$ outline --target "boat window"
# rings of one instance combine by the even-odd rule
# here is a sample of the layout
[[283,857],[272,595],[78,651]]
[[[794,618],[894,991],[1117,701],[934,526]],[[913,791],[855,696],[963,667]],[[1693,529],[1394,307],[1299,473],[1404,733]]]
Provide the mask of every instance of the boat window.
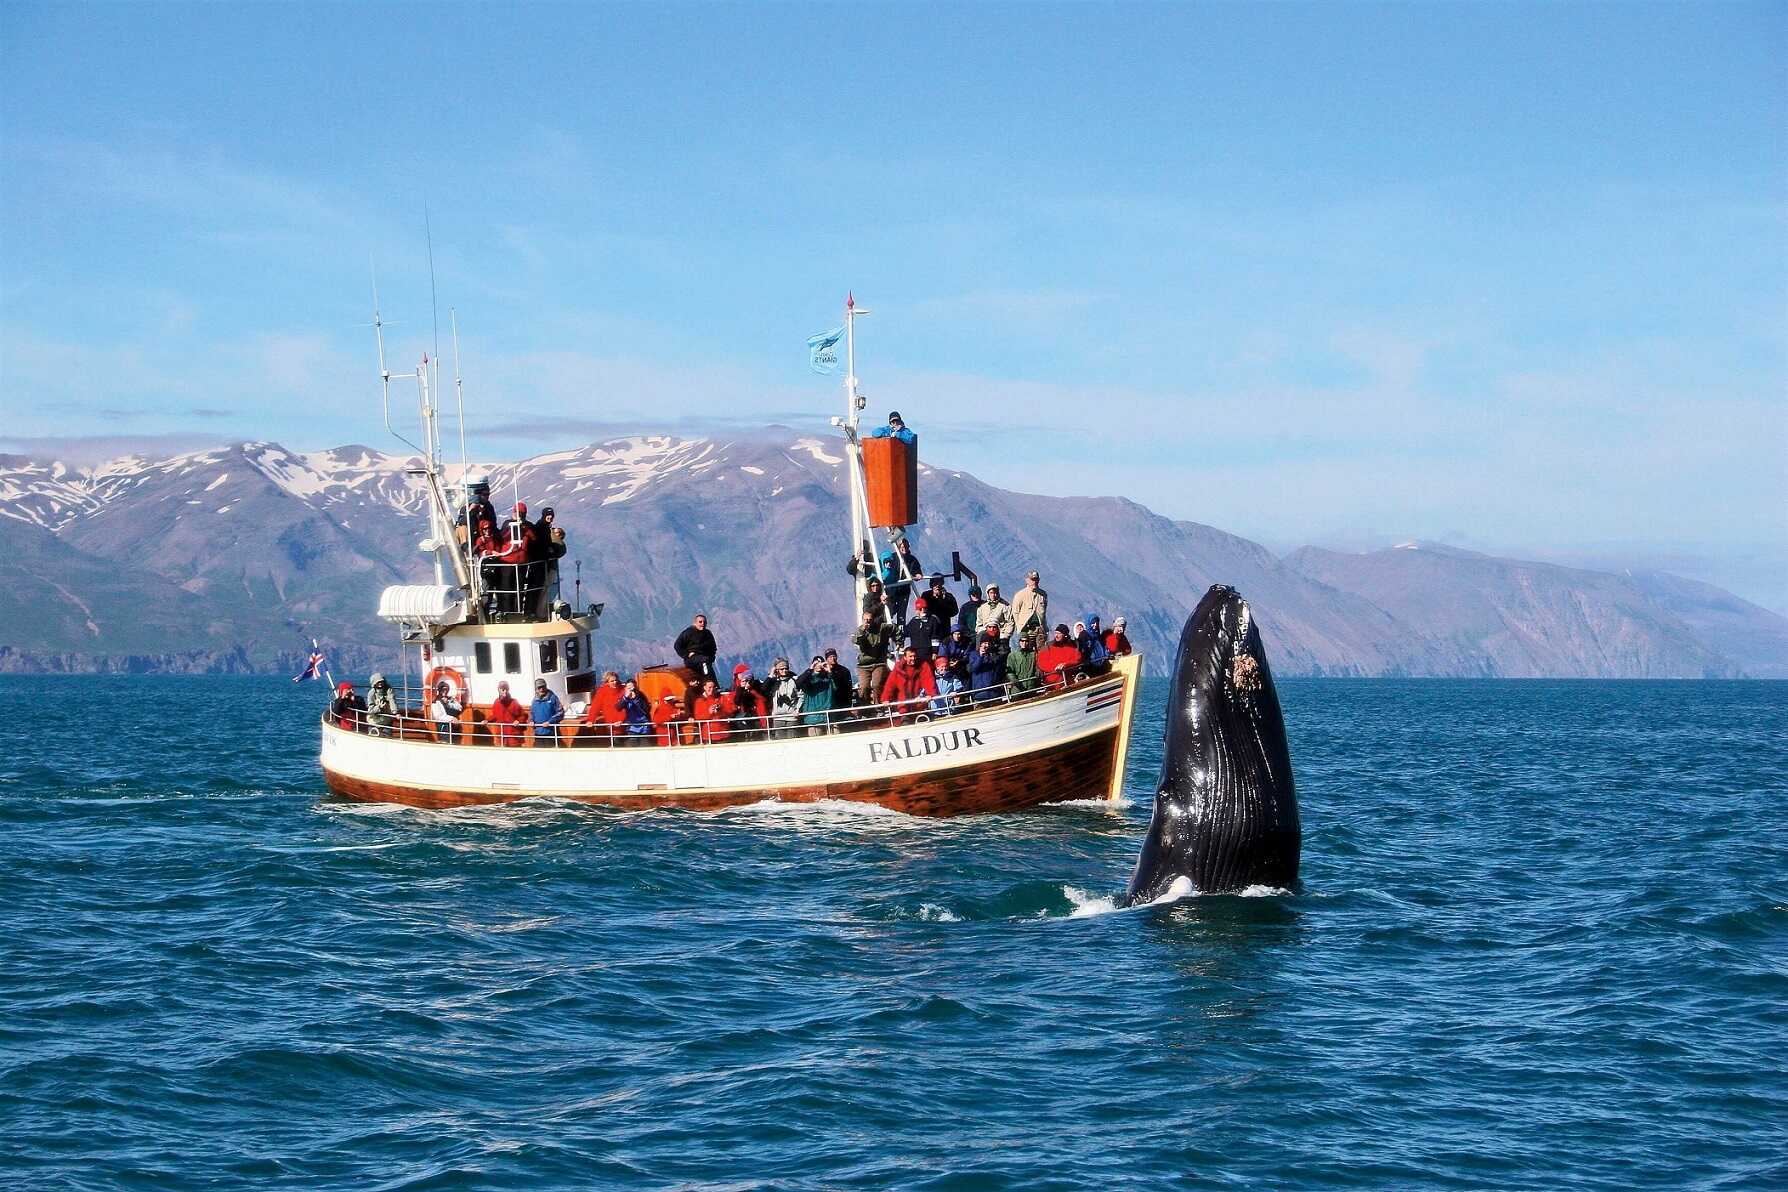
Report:
[[575,635],[565,640],[564,646],[565,662],[567,671],[579,671],[582,656],[581,647],[581,638]]
[[558,669],[558,641],[554,639],[547,639],[540,642],[540,673],[552,673]]
[[519,674],[521,670],[521,651],[520,644],[515,642],[504,643],[504,669],[506,674]]
[[586,665],[591,665],[593,662],[591,635],[586,633],[582,635],[583,643],[583,655],[586,660]]
[[480,674],[490,674],[492,669],[492,656],[490,642],[474,642],[474,663],[476,672]]

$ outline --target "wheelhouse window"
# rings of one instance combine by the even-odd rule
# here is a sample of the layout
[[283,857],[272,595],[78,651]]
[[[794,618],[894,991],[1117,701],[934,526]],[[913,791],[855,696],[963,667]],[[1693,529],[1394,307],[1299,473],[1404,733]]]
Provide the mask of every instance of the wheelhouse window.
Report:
[[483,674],[491,674],[492,666],[492,654],[490,642],[481,641],[474,643],[474,665],[476,673]]
[[580,636],[575,636],[565,639],[564,648],[565,663],[567,671],[576,671],[580,669],[582,654]]
[[504,672],[512,675],[521,673],[521,648],[519,643],[510,642],[504,644]]
[[540,642],[539,652],[541,673],[552,673],[558,669],[558,639],[548,639]]

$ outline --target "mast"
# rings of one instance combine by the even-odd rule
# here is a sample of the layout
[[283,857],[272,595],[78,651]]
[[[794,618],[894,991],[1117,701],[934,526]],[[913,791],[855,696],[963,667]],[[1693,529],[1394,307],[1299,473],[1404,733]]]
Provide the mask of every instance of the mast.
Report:
[[[411,471],[424,477],[427,498],[430,532],[422,547],[432,555],[437,585],[446,585],[443,553],[450,560],[457,585],[470,591],[470,569],[452,537],[452,520],[440,484],[440,438],[431,394],[429,357],[425,353],[415,373],[393,375],[387,367],[383,339],[383,322],[379,309],[375,273],[374,284],[374,327],[378,350],[384,419],[387,431],[422,457],[422,467]],[[391,421],[390,381],[411,377],[417,380],[424,443],[418,445],[396,430]],[[437,379],[439,366],[437,361],[434,366]]]
[[[866,542],[869,547],[872,565],[878,557],[873,529],[869,524],[866,487],[858,429],[861,413],[867,401],[859,392],[854,349],[854,319],[870,312],[855,305],[853,293],[849,293],[845,308],[845,323],[847,364],[844,385],[847,402],[846,416],[840,422],[846,442],[847,466],[851,508],[850,549],[854,556]],[[847,623],[854,632],[860,616],[861,604],[869,576],[860,572],[853,583],[854,601]]]

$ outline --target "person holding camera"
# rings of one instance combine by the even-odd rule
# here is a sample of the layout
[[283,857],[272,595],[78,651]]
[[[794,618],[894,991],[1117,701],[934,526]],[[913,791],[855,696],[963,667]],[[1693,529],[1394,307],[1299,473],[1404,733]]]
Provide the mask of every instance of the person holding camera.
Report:
[[887,678],[889,655],[895,636],[895,628],[874,611],[866,610],[862,613],[860,626],[850,641],[858,650],[857,671],[859,703],[867,705],[879,702],[882,687]]
[[826,730],[833,705],[835,690],[831,672],[833,663],[821,655],[813,658],[808,666],[796,679],[796,685],[801,694],[801,722],[808,736],[823,734]]

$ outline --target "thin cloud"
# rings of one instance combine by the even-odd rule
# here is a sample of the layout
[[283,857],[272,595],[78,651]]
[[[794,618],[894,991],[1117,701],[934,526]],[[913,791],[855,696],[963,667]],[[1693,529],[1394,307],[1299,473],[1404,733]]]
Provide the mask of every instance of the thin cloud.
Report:
[[47,462],[57,462],[77,466],[86,466],[132,455],[167,456],[223,446],[217,436],[181,433],[132,435],[20,436],[0,436],[0,451]]

